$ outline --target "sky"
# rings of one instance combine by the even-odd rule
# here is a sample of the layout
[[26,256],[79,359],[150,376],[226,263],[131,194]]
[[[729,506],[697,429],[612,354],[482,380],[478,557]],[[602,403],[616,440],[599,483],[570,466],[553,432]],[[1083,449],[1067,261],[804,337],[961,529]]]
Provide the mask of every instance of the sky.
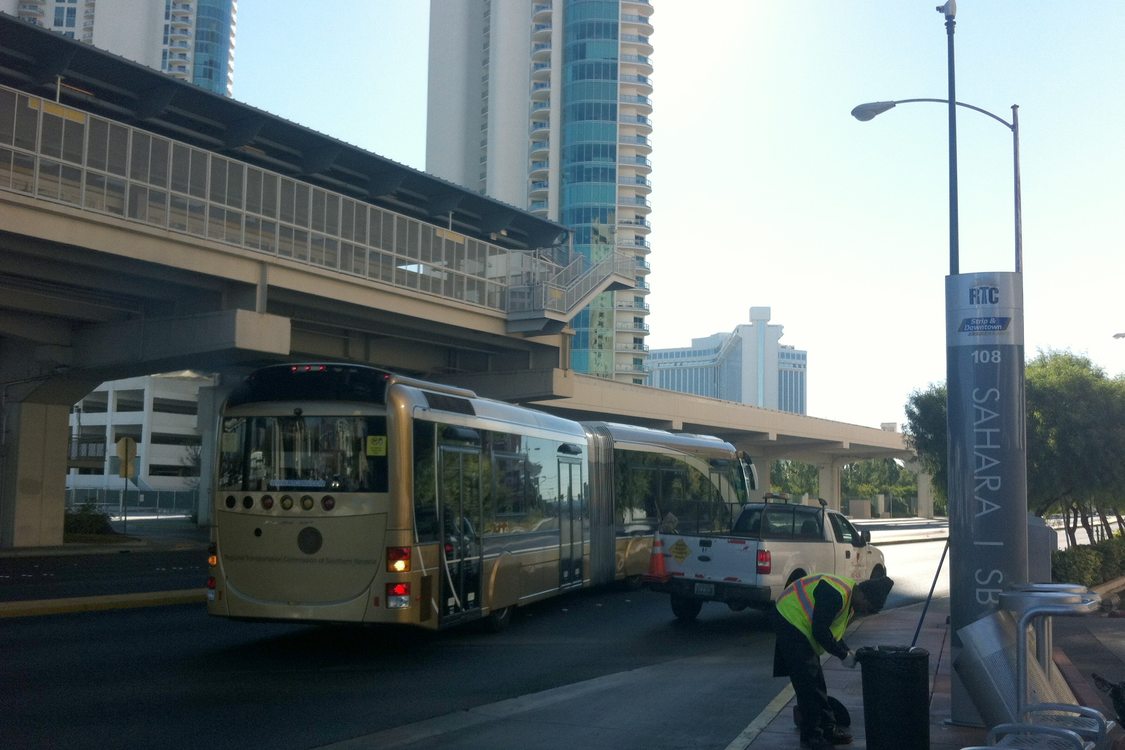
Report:
[[[945,276],[950,272],[948,111],[944,104],[905,103],[867,123],[848,114],[860,102],[948,97],[946,26],[934,0],[651,0],[654,46],[649,346],[678,347],[749,321],[749,307],[766,306],[784,331],[781,343],[808,352],[808,415],[866,426],[903,421],[909,394],[945,381]],[[954,35],[956,98],[1012,122],[1012,104],[1019,105],[1026,357],[1059,350],[1086,356],[1112,378],[1125,372],[1125,306],[1125,5],[1119,0],[960,0]],[[417,169],[424,169],[429,5],[425,0],[358,0],[332,8],[302,0],[241,0],[238,11],[234,98]],[[958,107],[959,271],[963,273],[1014,271],[1013,142],[1011,129],[982,114]]]

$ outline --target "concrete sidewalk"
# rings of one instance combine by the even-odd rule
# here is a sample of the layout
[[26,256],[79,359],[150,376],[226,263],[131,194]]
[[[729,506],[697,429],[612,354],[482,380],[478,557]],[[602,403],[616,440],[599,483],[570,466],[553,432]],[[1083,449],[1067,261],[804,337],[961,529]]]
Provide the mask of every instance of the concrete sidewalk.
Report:
[[[951,712],[951,635],[948,619],[950,603],[948,597],[933,600],[927,610],[915,644],[929,652],[929,750],[953,750],[986,744],[987,727],[955,726],[949,723]],[[793,709],[796,703],[791,688],[787,688],[770,706],[727,750],[792,750],[799,747],[799,732],[793,721]],[[845,639],[853,649],[865,646],[911,646],[923,615],[924,604],[916,604],[881,612],[858,620]],[[831,695],[841,701],[851,714],[854,740],[848,747],[854,750],[867,750],[863,705],[862,664],[854,669],[845,668],[837,658],[828,658],[824,663],[825,678]],[[1055,659],[1078,699],[1111,719],[1117,718],[1107,696],[1095,689],[1089,676],[1074,667],[1057,646]],[[1102,648],[1107,661],[1125,659],[1125,654],[1116,653],[1118,644],[1102,641],[1092,648]],[[1099,588],[1106,596],[1125,587],[1125,578]],[[1119,727],[1116,747],[1125,747],[1125,740]],[[925,750],[925,748],[903,748],[898,750]]]

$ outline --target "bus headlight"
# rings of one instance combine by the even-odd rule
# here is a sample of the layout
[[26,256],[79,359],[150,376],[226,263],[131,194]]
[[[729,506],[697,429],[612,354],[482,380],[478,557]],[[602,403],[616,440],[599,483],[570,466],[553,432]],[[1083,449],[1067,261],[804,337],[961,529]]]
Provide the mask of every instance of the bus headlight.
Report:
[[410,584],[406,582],[399,582],[386,584],[386,605],[388,609],[407,608],[410,606]]

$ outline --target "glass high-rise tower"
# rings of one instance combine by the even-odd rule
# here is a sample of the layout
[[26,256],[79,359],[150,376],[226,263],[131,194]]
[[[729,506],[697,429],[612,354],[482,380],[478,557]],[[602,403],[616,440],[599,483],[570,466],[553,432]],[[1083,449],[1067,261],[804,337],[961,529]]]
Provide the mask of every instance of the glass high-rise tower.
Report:
[[232,95],[237,0],[0,0],[0,10],[21,19],[56,31],[156,69],[223,95]]
[[554,220],[570,228],[575,249],[595,263],[615,251],[631,253],[635,260],[635,290],[602,293],[572,321],[574,333],[570,364],[578,371],[632,383],[645,383],[649,213],[651,54],[652,8],[648,0],[431,0],[426,169],[431,173]]

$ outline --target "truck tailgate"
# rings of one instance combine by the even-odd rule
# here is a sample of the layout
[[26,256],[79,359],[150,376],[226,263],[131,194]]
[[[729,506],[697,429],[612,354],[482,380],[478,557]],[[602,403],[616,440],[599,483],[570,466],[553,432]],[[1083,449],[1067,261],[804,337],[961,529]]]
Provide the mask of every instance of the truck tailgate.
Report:
[[753,585],[757,582],[756,561],[758,543],[757,539],[725,536],[711,536],[707,537],[669,534],[663,536],[663,542],[666,571],[669,576],[703,581],[713,581]]

